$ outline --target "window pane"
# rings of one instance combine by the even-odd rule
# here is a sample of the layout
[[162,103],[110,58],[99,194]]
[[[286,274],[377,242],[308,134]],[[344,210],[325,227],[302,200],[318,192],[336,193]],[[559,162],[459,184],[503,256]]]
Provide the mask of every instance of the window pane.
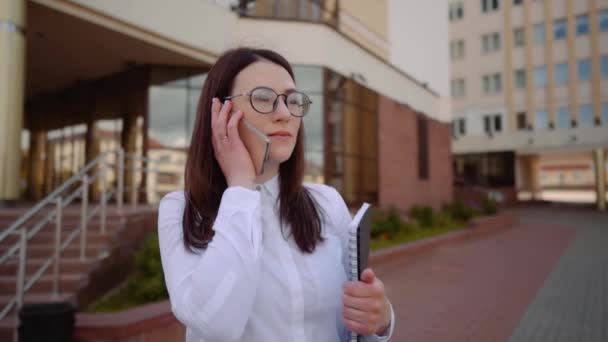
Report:
[[526,117],[526,113],[524,112],[519,112],[521,113],[517,113],[517,118],[516,116],[517,122],[517,126],[518,130],[524,130],[527,128]]
[[494,115],[494,131],[497,132],[501,132],[502,130],[502,118],[500,115],[496,115],[495,117]]
[[525,88],[526,85],[525,70],[521,69],[515,71],[515,84],[516,88]]
[[568,79],[568,64],[566,63],[561,63],[556,65],[555,70],[555,81],[558,85],[567,83]]
[[554,31],[555,39],[558,40],[565,39],[567,30],[566,22],[565,18],[560,20],[556,20],[554,23]]
[[187,124],[186,119],[188,108],[187,109],[188,97],[188,89],[184,88],[152,86],[149,90],[149,136],[157,141],[161,144],[168,147],[185,147],[188,143]]
[[601,56],[601,70],[602,78],[607,79],[608,79],[608,55],[604,56]]
[[465,135],[466,133],[466,119],[463,118],[458,120],[459,131],[460,135]]
[[525,45],[525,32],[523,28],[518,28],[514,30],[514,46],[517,47]]
[[535,119],[535,125],[534,129],[537,130],[546,130],[548,127],[548,113],[545,111],[541,110],[536,112]]
[[494,82],[494,92],[500,92],[502,89],[502,85],[501,74],[495,74],[493,78]]
[[569,114],[568,107],[561,107],[557,110],[556,121],[557,119],[556,126],[557,128],[561,129],[565,129],[570,127],[570,118]]
[[588,16],[586,15],[581,15],[576,17],[576,27],[577,35],[584,35],[588,33],[589,29]]
[[594,119],[593,114],[592,106],[588,104],[584,105],[581,105],[579,109],[579,126],[582,127],[592,127]]
[[540,44],[544,44],[545,38],[545,28],[543,23],[539,23],[534,25],[534,39],[535,43]]
[[608,9],[606,9],[599,12],[599,19],[600,31],[607,32],[608,30]]
[[591,76],[591,64],[590,59],[586,58],[588,59],[582,59],[578,61],[578,79],[581,81],[586,81],[590,80]]
[[535,70],[535,86],[538,87],[545,87],[546,85],[546,69],[543,65],[542,67],[536,67]]

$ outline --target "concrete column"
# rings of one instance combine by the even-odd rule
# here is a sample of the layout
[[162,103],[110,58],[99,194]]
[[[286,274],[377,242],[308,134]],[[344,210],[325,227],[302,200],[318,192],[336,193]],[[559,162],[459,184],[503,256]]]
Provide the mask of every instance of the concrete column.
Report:
[[38,201],[44,197],[44,191],[45,159],[51,157],[46,155],[47,135],[46,131],[39,130],[37,131],[32,131],[30,135],[30,146],[28,172],[28,196],[30,200]]
[[597,201],[596,199],[597,208],[601,211],[606,211],[606,181],[605,162],[606,162],[604,149],[600,148],[596,148],[594,151],[595,171],[596,181],[596,185]]
[[0,142],[0,202],[13,201],[18,199],[20,190],[21,136],[23,121],[25,70],[25,18],[26,0],[0,0]]

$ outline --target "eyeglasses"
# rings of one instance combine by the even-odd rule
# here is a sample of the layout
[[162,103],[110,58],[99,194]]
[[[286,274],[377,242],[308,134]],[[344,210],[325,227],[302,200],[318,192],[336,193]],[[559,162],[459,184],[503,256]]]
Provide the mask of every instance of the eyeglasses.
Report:
[[250,103],[253,109],[262,114],[268,114],[274,112],[277,106],[279,97],[283,96],[285,100],[285,103],[291,115],[298,117],[303,117],[308,111],[312,102],[306,94],[295,91],[290,92],[287,94],[277,94],[273,89],[266,87],[256,87],[251,92],[247,93],[229,96],[225,97],[224,100],[229,100],[241,96],[250,96]]

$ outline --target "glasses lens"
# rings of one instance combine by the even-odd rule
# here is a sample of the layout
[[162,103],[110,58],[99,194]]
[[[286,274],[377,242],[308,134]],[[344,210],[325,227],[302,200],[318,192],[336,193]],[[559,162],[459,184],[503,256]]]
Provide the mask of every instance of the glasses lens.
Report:
[[290,112],[294,115],[299,117],[303,116],[308,112],[310,105],[310,100],[305,94],[297,92],[293,92],[288,95],[286,100],[287,106]]
[[253,108],[257,111],[261,113],[271,113],[274,109],[273,107],[276,100],[277,95],[272,90],[264,88],[255,88],[251,94],[251,101]]

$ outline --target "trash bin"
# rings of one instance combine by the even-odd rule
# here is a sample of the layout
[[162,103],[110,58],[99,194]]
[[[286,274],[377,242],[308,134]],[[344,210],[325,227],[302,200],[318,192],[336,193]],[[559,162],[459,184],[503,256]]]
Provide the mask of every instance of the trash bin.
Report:
[[74,329],[76,308],[68,302],[28,304],[23,306],[19,312],[19,318],[20,320],[18,330],[19,338],[19,342],[44,341],[62,342],[71,341]]

